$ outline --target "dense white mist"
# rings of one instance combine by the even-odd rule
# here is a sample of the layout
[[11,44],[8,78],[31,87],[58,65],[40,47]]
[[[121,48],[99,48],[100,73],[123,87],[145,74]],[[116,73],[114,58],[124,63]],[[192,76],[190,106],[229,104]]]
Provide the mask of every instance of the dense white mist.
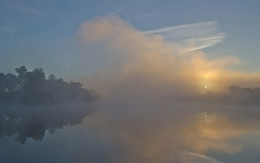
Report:
[[229,65],[239,64],[240,60],[235,57],[231,56],[210,60],[205,53],[198,51],[193,51],[184,56],[180,54],[180,45],[167,42],[159,35],[146,35],[118,17],[112,16],[104,18],[98,18],[92,21],[83,23],[80,28],[77,38],[82,46],[91,47],[92,52],[81,56],[87,63],[90,55],[104,56],[109,59],[107,65],[97,71],[86,79],[88,87],[94,88],[101,95],[101,100],[96,103],[96,114],[86,120],[89,125],[96,129],[98,133],[109,139],[112,143],[118,143],[127,154],[115,159],[111,157],[106,161],[111,162],[185,162],[203,162],[219,162],[218,160],[207,156],[207,151],[212,150],[228,153],[239,152],[244,147],[231,143],[229,140],[238,136],[259,132],[259,118],[258,105],[244,105],[240,103],[236,95],[228,93],[229,87],[233,85],[244,87],[252,87],[252,81],[259,83],[260,76],[256,73],[249,74],[244,72],[231,70]]

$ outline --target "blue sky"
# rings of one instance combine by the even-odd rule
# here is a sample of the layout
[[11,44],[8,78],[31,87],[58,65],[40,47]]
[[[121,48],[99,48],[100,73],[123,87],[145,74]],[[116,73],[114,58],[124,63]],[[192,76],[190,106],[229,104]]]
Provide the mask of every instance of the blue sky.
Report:
[[37,67],[43,67],[48,71],[64,75],[64,70],[70,69],[73,56],[76,52],[72,42],[81,24],[86,21],[89,21],[97,17],[101,17],[113,14],[119,15],[122,19],[127,21],[133,26],[139,30],[144,31],[163,28],[172,26],[198,23],[214,21],[218,25],[219,31],[225,33],[225,37],[221,43],[203,50],[212,58],[221,56],[230,55],[236,56],[246,61],[239,67],[247,71],[259,71],[259,67],[258,62],[260,58],[258,53],[260,49],[258,45],[260,38],[260,24],[259,17],[260,13],[259,8],[260,2],[256,0],[245,1],[241,0],[217,1],[219,0],[187,0],[183,1],[171,0],[166,0],[162,1],[156,0],[142,0],[124,1],[120,0],[92,1],[80,0],[74,1],[62,0],[64,1],[55,0],[37,1],[21,0],[0,0],[0,41],[1,45],[0,52],[0,69],[3,71],[13,71],[13,68],[21,65],[25,65],[32,68]]

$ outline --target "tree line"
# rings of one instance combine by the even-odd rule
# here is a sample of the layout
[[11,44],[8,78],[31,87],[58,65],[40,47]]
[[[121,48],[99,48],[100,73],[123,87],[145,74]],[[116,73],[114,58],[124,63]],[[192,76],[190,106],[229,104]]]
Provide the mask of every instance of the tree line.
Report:
[[7,73],[0,73],[0,103],[9,104],[19,103],[20,104],[44,104],[55,103],[63,101],[88,101],[93,100],[89,90],[83,88],[81,83],[75,82],[65,82],[62,78],[57,78],[53,75],[49,75],[47,79],[42,68],[37,68],[29,72],[24,65],[20,67],[15,69],[17,74]]

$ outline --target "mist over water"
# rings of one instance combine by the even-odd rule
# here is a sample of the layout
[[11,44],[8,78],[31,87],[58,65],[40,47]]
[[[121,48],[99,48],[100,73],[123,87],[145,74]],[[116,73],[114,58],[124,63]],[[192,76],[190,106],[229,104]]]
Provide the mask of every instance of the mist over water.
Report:
[[[36,140],[42,140],[42,144],[35,145],[33,141],[24,144],[27,152],[34,148],[44,150],[58,144],[53,150],[61,155],[50,158],[46,158],[51,153],[46,152],[38,157],[46,161],[65,162],[102,162],[143,163],[174,162],[178,163],[225,162],[226,157],[231,156],[237,157],[238,153],[243,152],[245,145],[236,141],[245,137],[259,134],[260,113],[259,108],[260,89],[250,82],[259,83],[260,77],[258,73],[248,73],[232,69],[230,65],[239,64],[241,59],[231,56],[214,59],[208,59],[207,55],[201,51],[192,51],[182,56],[180,48],[193,45],[180,45],[165,41],[161,35],[147,35],[135,29],[128,23],[116,16],[110,16],[103,18],[98,18],[82,24],[76,37],[76,41],[80,50],[79,59],[88,62],[88,58],[92,55],[108,58],[107,64],[82,80],[86,88],[94,89],[99,96],[98,100],[93,100],[85,111],[85,104],[81,93],[78,97],[82,100],[73,100],[66,98],[62,103],[58,102],[49,105],[37,105],[37,109],[22,109],[22,113],[19,112],[18,116],[23,118],[25,125],[20,126],[10,134],[5,130],[5,135],[16,135],[18,141],[24,142],[25,137],[30,137]],[[45,129],[50,131],[64,127],[64,129],[44,137]],[[19,108],[10,106],[10,110],[18,113]],[[81,120],[85,117],[91,108],[92,115],[87,116],[80,125]],[[1,122],[7,126],[6,121],[6,116],[2,116]],[[78,90],[73,93],[82,92],[83,88],[77,86]],[[90,48],[92,53],[81,50]],[[18,151],[22,151],[16,145],[12,144]],[[80,124],[72,127],[66,125]],[[8,159],[4,155],[1,160]],[[25,156],[19,156],[21,160]],[[20,108],[25,108],[24,104]]]
[[[180,52],[180,45],[165,41],[160,35],[147,35],[135,29],[126,22],[117,17],[112,16],[105,18],[98,18],[90,22],[83,23],[77,36],[82,45],[103,47],[106,55],[115,60],[107,67],[98,71],[86,79],[88,86],[94,88],[102,95],[102,99],[96,106],[100,111],[88,120],[101,134],[110,139],[113,143],[121,146],[120,151],[127,151],[127,155],[120,155],[120,160],[108,160],[108,162],[216,162],[222,161],[207,155],[212,151],[220,152],[232,155],[243,150],[243,146],[232,142],[233,139],[243,136],[259,133],[259,88],[252,87],[252,81],[259,83],[260,76],[256,73],[248,73],[236,70],[232,70],[231,65],[240,63],[240,59],[232,56],[224,57],[210,60],[204,52],[194,51],[184,55]],[[89,54],[82,57],[87,59]],[[92,55],[100,55],[96,53]]]

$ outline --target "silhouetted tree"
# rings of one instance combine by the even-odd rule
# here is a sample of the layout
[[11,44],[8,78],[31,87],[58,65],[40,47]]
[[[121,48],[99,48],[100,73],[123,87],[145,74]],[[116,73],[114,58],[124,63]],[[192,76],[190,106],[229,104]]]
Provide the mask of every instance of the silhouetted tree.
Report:
[[0,137],[4,135],[9,136],[16,135],[16,140],[22,143],[24,143],[29,136],[35,140],[42,140],[46,131],[54,132],[56,128],[61,128],[66,125],[74,125],[80,123],[82,119],[86,116],[89,110],[86,104],[93,99],[93,97],[89,90],[83,88],[81,83],[75,82],[66,82],[62,79],[58,79],[53,75],[51,75],[47,78],[42,68],[37,68],[31,71],[28,71],[25,66],[15,69],[17,75],[9,73],[5,74],[0,72]]
[[12,102],[10,103],[18,102],[28,104],[39,104],[54,103],[58,101],[67,101],[69,98],[69,101],[74,100],[85,100],[87,101],[91,99],[91,97],[88,90],[82,88],[82,84],[75,82],[71,82],[67,83],[61,79],[56,79],[55,75],[50,75],[47,80],[44,72],[42,68],[37,68],[32,71],[27,71],[26,66],[19,67],[21,68],[16,68],[17,75],[9,73],[8,74],[0,73],[0,103],[5,103]]

